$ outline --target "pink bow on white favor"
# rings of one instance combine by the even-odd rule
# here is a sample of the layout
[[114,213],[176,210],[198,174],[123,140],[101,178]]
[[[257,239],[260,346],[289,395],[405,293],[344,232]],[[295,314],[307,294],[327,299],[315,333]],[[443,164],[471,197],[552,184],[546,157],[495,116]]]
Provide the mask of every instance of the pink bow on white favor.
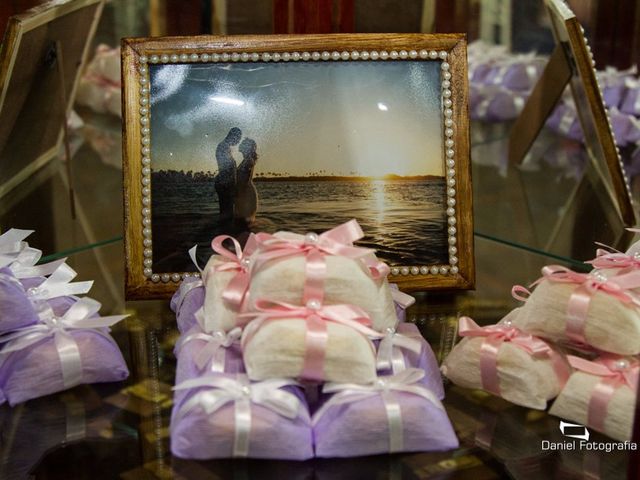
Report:
[[[531,285],[530,288],[545,280],[553,282],[574,284],[578,286],[571,295],[567,304],[566,335],[570,340],[579,344],[587,344],[584,334],[584,330],[592,296],[597,292],[607,293],[629,307],[640,307],[640,299],[634,294],[632,290],[640,287],[640,270],[634,270],[607,278],[604,274],[597,272],[587,274],[575,272],[565,267],[556,265],[544,266],[542,272],[543,276]],[[512,290],[513,297],[526,302],[526,297],[521,297],[521,293],[529,294],[528,290],[521,286],[514,286]]]
[[[211,243],[212,249],[227,261],[212,267],[213,271],[205,273],[209,276],[215,272],[229,271],[237,272],[235,276],[231,279],[222,294],[222,299],[236,311],[240,311],[244,303],[249,287],[251,276],[251,256],[257,247],[256,236],[252,233],[248,239],[243,250],[238,241],[233,237],[226,235],[221,235],[214,238]],[[222,245],[226,241],[231,241],[234,246],[234,252],[229,250]]]
[[287,319],[301,319],[305,321],[307,327],[305,339],[305,356],[301,378],[311,381],[324,381],[324,362],[328,337],[326,322],[338,323],[352,328],[367,337],[372,338],[380,338],[381,334],[370,328],[372,323],[366,312],[357,306],[349,305],[323,305],[315,300],[310,300],[306,306],[297,306],[283,302],[271,301],[264,299],[258,299],[255,303],[256,313],[249,313],[240,315],[241,318],[254,318],[245,328],[241,340],[243,349],[265,322],[276,321]]
[[637,392],[640,367],[638,360],[612,355],[604,355],[594,361],[590,361],[579,357],[569,355],[567,358],[571,366],[575,369],[601,378],[594,388],[588,406],[588,424],[600,431],[604,430],[604,426],[607,415],[607,411],[609,403],[618,388],[624,385],[628,386],[633,393]]
[[301,255],[306,256],[306,279],[304,287],[303,303],[313,299],[323,301],[324,291],[324,280],[326,273],[325,254],[347,257],[361,261],[368,270],[372,278],[376,279],[386,277],[390,271],[389,267],[375,257],[374,249],[353,246],[354,242],[365,236],[356,219],[353,219],[321,234],[309,233],[305,236],[287,232],[280,232],[273,235],[265,233],[256,234],[259,252],[255,260],[255,270],[259,269],[267,262],[274,259],[290,256]]
[[564,383],[569,373],[564,363],[545,341],[526,333],[511,325],[511,321],[480,327],[470,317],[460,317],[459,322],[459,335],[465,337],[485,337],[481,346],[480,363],[481,384],[483,389],[496,395],[500,395],[500,391],[497,362],[497,358],[500,347],[505,342],[510,342],[534,356],[548,356],[553,362],[554,368],[561,382]]

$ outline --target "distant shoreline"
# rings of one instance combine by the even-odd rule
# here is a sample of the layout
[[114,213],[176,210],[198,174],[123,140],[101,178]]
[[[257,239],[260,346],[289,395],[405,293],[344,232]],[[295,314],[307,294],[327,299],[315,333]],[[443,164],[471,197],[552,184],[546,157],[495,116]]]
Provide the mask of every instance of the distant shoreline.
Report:
[[397,180],[424,181],[431,181],[444,179],[444,176],[427,175],[409,176],[387,175],[381,177],[347,176],[308,176],[304,177],[300,176],[274,177],[263,177],[257,176],[253,178],[253,182],[286,182],[297,181],[302,182],[325,181],[339,181],[362,182],[366,182],[380,180],[386,181]]
[[[391,174],[379,177],[355,176],[327,175],[291,176],[264,176],[258,175],[253,178],[253,182],[326,182],[330,181],[353,182],[392,181],[435,181],[444,180],[444,176],[430,175],[425,175],[403,176]],[[166,170],[156,170],[151,172],[155,181],[172,183],[177,182],[193,182],[198,183],[213,182],[216,174],[201,172]]]

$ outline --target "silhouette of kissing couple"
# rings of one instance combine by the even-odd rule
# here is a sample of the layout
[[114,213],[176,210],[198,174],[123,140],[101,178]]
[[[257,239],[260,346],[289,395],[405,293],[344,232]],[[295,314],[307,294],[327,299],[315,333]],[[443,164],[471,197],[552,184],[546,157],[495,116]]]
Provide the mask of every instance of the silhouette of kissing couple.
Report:
[[[232,224],[250,227],[255,220],[258,203],[258,196],[253,180],[254,169],[258,157],[256,142],[250,138],[246,137],[242,140],[242,131],[236,127],[232,127],[226,136],[218,145],[216,149],[216,159],[218,167],[218,172],[215,178],[215,189],[218,195],[220,216],[220,222],[227,225]],[[234,145],[238,145],[238,149],[244,158],[238,166],[231,150]]]

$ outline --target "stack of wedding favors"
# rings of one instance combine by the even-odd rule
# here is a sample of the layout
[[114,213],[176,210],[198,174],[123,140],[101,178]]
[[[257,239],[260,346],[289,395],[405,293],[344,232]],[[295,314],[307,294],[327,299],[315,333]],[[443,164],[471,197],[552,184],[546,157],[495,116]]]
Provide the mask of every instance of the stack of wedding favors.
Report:
[[459,334],[464,337],[443,362],[442,371],[453,382],[462,387],[483,389],[517,404],[536,409],[545,409],[548,400],[556,398],[550,410],[550,414],[588,426],[620,441],[630,440],[636,402],[640,364],[638,357],[640,353],[640,241],[624,253],[608,249],[598,249],[596,258],[588,262],[595,268],[590,274],[576,272],[561,266],[547,266],[542,269],[542,277],[531,286],[536,288],[532,292],[521,286],[515,286],[512,292],[515,298],[524,301],[524,306],[515,309],[497,324],[480,327],[466,316],[459,320]]
[[444,392],[435,356],[414,325],[398,321],[404,308],[413,300],[387,283],[388,266],[378,260],[372,250],[353,245],[363,234],[355,219],[324,233],[301,235],[285,232],[251,234],[243,249],[233,237],[217,236],[211,244],[215,253],[201,272],[201,280],[192,277],[184,282],[171,300],[181,334],[176,346],[177,365],[174,407],[171,420],[171,450],[177,457],[199,459],[242,457],[301,460],[317,457],[341,457],[412,451],[449,450],[459,445],[442,403]]
[[109,333],[109,327],[124,319],[126,315],[119,315],[102,317],[98,315],[101,304],[94,299],[75,296],[86,293],[92,288],[93,281],[72,282],[77,273],[63,259],[40,265],[42,252],[29,246],[25,240],[33,231],[29,230],[11,229],[0,236],[0,404],[7,402],[12,406],[28,400],[68,389],[79,384],[122,381],[129,373],[119,348]]

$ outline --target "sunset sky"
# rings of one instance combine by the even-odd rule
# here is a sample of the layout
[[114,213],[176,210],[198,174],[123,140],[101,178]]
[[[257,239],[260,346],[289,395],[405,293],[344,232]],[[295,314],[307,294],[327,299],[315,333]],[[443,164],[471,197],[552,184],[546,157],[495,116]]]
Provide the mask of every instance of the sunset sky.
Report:
[[[239,127],[244,135],[255,140],[259,157],[255,173],[275,172],[279,174],[301,176],[321,170],[337,175],[380,176],[388,174],[407,175],[443,175],[439,61],[378,61],[374,62],[314,62],[169,65],[151,67],[152,167],[156,169],[216,171],[215,148],[232,127]],[[243,159],[236,146],[233,153],[238,164]]]

